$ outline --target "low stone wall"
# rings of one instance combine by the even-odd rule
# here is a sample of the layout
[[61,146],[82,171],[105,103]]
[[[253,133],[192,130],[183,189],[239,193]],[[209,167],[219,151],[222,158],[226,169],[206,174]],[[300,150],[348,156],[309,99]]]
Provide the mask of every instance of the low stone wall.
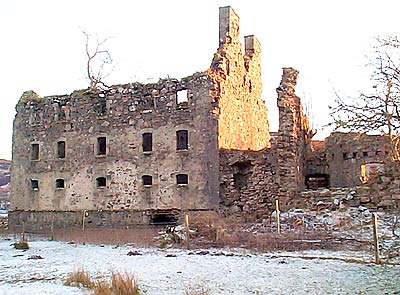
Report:
[[24,226],[26,230],[42,230],[48,228],[52,225],[57,228],[68,227],[82,227],[84,213],[85,215],[85,227],[89,227],[91,228],[104,226],[107,227],[123,227],[139,225],[149,225],[151,218],[151,211],[130,211],[126,210],[122,211],[101,211],[92,210],[88,211],[9,211],[9,224],[16,228]]

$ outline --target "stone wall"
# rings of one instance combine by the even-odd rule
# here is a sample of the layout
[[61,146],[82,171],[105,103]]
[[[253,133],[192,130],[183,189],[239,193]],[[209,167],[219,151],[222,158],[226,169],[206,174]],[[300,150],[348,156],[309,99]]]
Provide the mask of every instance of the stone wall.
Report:
[[278,190],[278,179],[276,173],[277,162],[276,155],[270,150],[256,152],[244,151],[220,150],[220,190],[221,206],[229,211],[229,214],[235,214],[249,219],[254,218],[261,218],[273,210],[275,200]]
[[330,177],[330,187],[351,187],[361,185],[360,176],[360,168],[362,164],[378,162],[382,163],[389,159],[390,149],[390,144],[389,140],[386,136],[376,135],[370,135],[355,133],[343,133],[337,132],[331,134],[326,140],[326,150],[327,172]]
[[292,198],[301,190],[305,187],[304,171],[305,163],[305,151],[312,138],[313,133],[309,126],[308,118],[304,114],[300,99],[295,93],[295,88],[298,76],[298,71],[292,68],[284,68],[281,82],[277,90],[278,97],[277,102],[279,113],[279,129],[276,138],[276,152],[278,155],[278,166],[279,184],[280,191],[278,196],[282,199],[288,199]]
[[221,7],[219,13],[220,22],[219,37],[219,47],[217,52],[214,56],[209,72],[215,81],[217,91],[214,97],[218,102],[218,106],[215,110],[219,117],[218,134],[218,138],[219,148],[223,149],[246,150],[261,150],[270,147],[269,125],[266,106],[261,97],[262,88],[261,75],[261,47],[259,42],[255,36],[245,36],[245,50],[243,56],[243,49],[239,37],[239,17],[231,7]]
[[[12,178],[12,210],[140,210],[169,208],[188,209],[200,209],[215,208],[219,205],[218,194],[218,130],[217,117],[212,113],[214,101],[210,94],[214,89],[213,81],[206,74],[200,73],[180,80],[172,79],[162,80],[158,83],[142,85],[138,83],[112,86],[108,91],[92,90],[75,91],[71,95],[55,96],[41,98],[32,92],[24,93],[16,108],[17,112],[14,124]],[[177,134],[179,130],[187,130],[187,145],[182,150],[177,148]],[[143,151],[143,133],[152,133],[151,151]],[[57,152],[57,146],[60,141],[65,142],[65,158],[60,158]],[[186,174],[188,178],[188,185],[177,184],[177,174]],[[99,137],[105,137],[104,154],[99,154]],[[142,179],[145,175],[151,177],[151,185],[145,185]],[[32,158],[32,149],[38,149],[37,159]],[[104,179],[104,186],[99,187],[97,181],[99,177]],[[63,188],[57,187],[57,179],[63,179]],[[37,182],[38,188],[32,186],[32,180]],[[178,98],[183,93],[184,97]]]

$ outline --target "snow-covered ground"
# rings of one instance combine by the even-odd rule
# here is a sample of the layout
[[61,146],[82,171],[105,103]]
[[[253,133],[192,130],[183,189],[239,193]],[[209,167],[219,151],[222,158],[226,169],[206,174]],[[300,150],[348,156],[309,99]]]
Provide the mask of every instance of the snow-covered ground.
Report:
[[[93,245],[82,245],[40,240],[30,242],[30,249],[26,251],[16,250],[10,245],[15,241],[2,238],[0,240],[0,294],[85,294],[85,290],[73,287],[63,286],[63,281],[71,271],[83,267],[95,276],[108,276],[112,270],[127,271],[135,275],[139,282],[141,289],[148,295],[165,295],[184,294],[185,288],[198,284],[210,288],[210,294],[375,294],[400,294],[400,266],[387,266],[367,265],[329,260],[307,260],[296,258],[283,258],[278,255],[251,253],[247,250],[223,251],[235,254],[233,256],[211,255],[222,251],[213,249],[208,255],[191,255],[190,251],[175,249],[139,248],[131,246],[118,247]],[[127,253],[132,250],[136,250],[144,255],[128,256]],[[27,259],[33,255],[40,255],[43,259],[35,260]],[[166,257],[167,254],[175,254],[177,257]]]

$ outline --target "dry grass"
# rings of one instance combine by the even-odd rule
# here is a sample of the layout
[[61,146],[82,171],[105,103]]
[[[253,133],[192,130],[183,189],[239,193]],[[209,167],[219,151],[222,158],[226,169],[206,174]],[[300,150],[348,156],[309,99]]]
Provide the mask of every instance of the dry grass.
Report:
[[111,278],[111,288],[114,294],[123,295],[140,295],[139,290],[136,279],[130,274],[126,271],[123,275],[119,272],[113,272]]
[[138,287],[137,280],[132,275],[127,272],[123,273],[116,271],[112,272],[111,277],[111,285],[107,280],[101,279],[97,279],[93,280],[87,271],[82,268],[71,273],[64,284],[68,286],[84,287],[93,290],[93,295],[141,295]]
[[88,272],[82,268],[76,270],[71,273],[64,284],[64,285],[68,286],[72,286],[89,288],[93,288],[94,286],[95,285]]

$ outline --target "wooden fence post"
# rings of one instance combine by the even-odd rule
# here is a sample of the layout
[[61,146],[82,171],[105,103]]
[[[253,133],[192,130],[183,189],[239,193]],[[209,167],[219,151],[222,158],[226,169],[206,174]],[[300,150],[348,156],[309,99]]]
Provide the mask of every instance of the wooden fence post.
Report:
[[379,253],[379,246],[378,229],[378,225],[377,216],[374,212],[373,215],[373,234],[374,242],[375,258],[375,262],[376,264],[380,264],[381,263]]
[[276,198],[276,215],[277,229],[277,233],[279,234],[281,233],[280,218],[279,202],[278,198],[277,200]]
[[187,214],[185,214],[185,223],[186,239],[186,246],[188,250],[189,248],[189,238],[190,240],[189,233],[190,235],[189,230],[189,215]]

